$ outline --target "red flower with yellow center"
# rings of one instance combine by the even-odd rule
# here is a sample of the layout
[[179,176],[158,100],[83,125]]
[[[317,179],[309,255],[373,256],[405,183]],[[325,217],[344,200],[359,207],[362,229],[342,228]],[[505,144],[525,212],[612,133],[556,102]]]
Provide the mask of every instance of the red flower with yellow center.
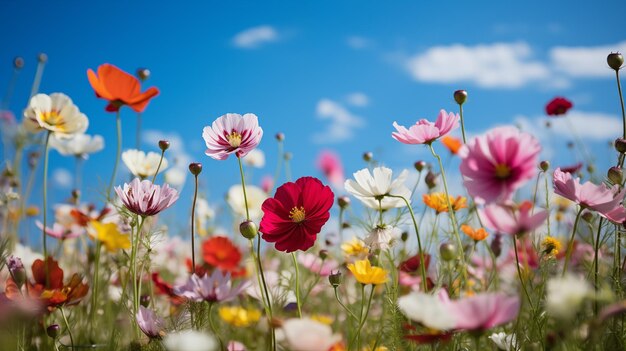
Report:
[[314,245],[317,235],[330,216],[329,211],[334,201],[334,195],[330,187],[324,185],[319,179],[312,177],[303,177],[294,182],[288,182],[278,188],[274,197],[266,199],[262,206],[264,215],[261,221],[259,230],[262,234],[262,238],[268,242],[274,243],[277,250],[288,252],[299,250],[305,251]]
[[117,112],[121,106],[127,105],[138,113],[143,112],[151,99],[159,94],[159,90],[155,87],[151,87],[142,93],[140,89],[141,82],[132,75],[110,64],[103,64],[98,67],[97,74],[90,68],[87,73],[89,81],[97,96],[110,102],[106,107],[106,111],[111,112]]

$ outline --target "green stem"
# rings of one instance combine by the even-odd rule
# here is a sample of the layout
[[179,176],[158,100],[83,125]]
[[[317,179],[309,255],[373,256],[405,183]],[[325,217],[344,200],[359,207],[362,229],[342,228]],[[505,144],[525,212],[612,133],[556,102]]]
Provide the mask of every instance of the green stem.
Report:
[[38,61],[38,63],[36,71],[35,76],[31,90],[30,96],[31,98],[38,93],[45,67],[45,61]]
[[194,195],[192,204],[191,215],[191,238],[192,270],[192,274],[195,274],[196,265],[195,256],[195,234],[194,230],[195,226],[195,211],[198,189],[198,176],[196,173],[195,178],[195,182]]
[[383,215],[382,202],[382,198],[380,198],[378,199],[379,209],[379,227],[382,228],[384,226],[383,221]]
[[334,287],[334,291],[335,297],[337,301],[344,310],[353,318],[358,321],[360,320],[359,317],[358,317],[340,300],[337,287]]
[[571,236],[568,245],[562,273],[562,276],[564,276],[567,270],[568,264],[570,260],[574,244],[574,240],[577,229],[577,228],[583,209],[582,205],[576,216]]
[[70,341],[71,349],[74,350],[74,340],[72,332],[70,326],[63,308],[61,307],[59,307],[60,313],[61,311],[62,316],[70,337]]
[[154,174],[152,179],[152,183],[154,183],[161,167],[164,156],[165,150],[162,150],[160,159],[156,170]]
[[462,133],[463,143],[465,144],[467,143],[466,139],[466,135],[464,125],[463,109],[462,104],[459,104],[459,110],[461,129]]
[[339,220],[338,218],[339,223],[339,227],[338,229],[340,242],[343,243],[344,240],[343,235],[343,218],[344,208],[342,207],[340,207],[339,212]]
[[46,287],[49,287],[49,266],[47,262],[48,257],[47,246],[47,236],[46,232],[47,224],[47,184],[49,157],[49,142],[51,134],[51,131],[48,131],[46,135],[45,142],[44,150],[43,191],[43,209],[42,207],[43,215],[43,227],[42,231],[43,241],[43,252],[45,265],[45,269]]
[[[545,172],[544,174],[545,194],[546,209],[550,209],[550,200],[548,175]],[[550,236],[551,234],[550,216],[548,212],[548,216],[546,217],[547,231],[547,236]]]
[[241,158],[237,157],[238,160],[242,187],[244,199],[245,208],[246,212],[246,220],[249,221],[250,219],[249,211],[248,206],[247,194],[246,191],[244,173]]
[[[599,272],[598,259],[599,247],[600,237],[603,220],[604,218],[601,217],[598,226],[598,228],[594,245],[594,263],[593,261],[594,269],[594,286],[596,293],[599,289],[598,278]],[[597,316],[598,310],[598,304],[597,299],[594,302],[594,316]]]
[[301,303],[300,294],[299,275],[299,271],[298,264],[295,253],[296,252],[292,252],[291,257],[292,255],[293,262],[295,269],[295,289],[297,305],[297,309],[299,318],[302,318]]
[[625,109],[623,97],[619,75],[619,70],[616,70],[616,80],[620,102],[622,114],[623,122],[623,138],[625,138],[626,140],[626,111]]
[[96,244],[95,261],[93,281],[92,302],[90,320],[90,335],[93,330],[93,326],[95,317],[97,313],[97,306],[99,283],[99,272],[100,260],[101,246],[102,244],[100,240],[95,238]]
[[361,331],[367,319],[371,306],[372,300],[374,293],[375,285],[372,285],[371,290],[366,308],[364,313],[363,314],[364,295],[365,285],[362,285],[362,297],[361,316],[358,328],[355,335],[355,339],[358,343],[358,348],[360,351],[360,342],[361,344],[360,335]]
[[272,325],[273,312],[272,311],[272,302],[266,282],[264,275],[263,267],[260,258],[260,237],[261,236],[257,235],[258,242],[257,243],[257,254],[254,250],[253,240],[250,238],[250,249],[255,265],[257,276],[257,280],[259,285],[259,289],[261,297],[266,314],[267,319],[271,329],[271,348],[276,351],[275,332],[274,328]]
[[526,296],[531,307],[531,310],[534,311],[534,308],[532,300],[526,286],[525,281],[522,275],[520,265],[518,251],[517,241],[517,237],[513,235],[514,251],[515,251],[516,265],[518,276],[524,292]]
[[[143,216],[136,215],[136,221],[138,222],[138,226],[134,238],[131,238],[132,242],[131,251],[131,260],[130,264],[131,268],[131,275],[133,291],[133,317],[135,317],[139,309],[139,286],[137,280],[137,266],[136,264],[138,247],[141,239],[141,234],[145,219]],[[135,318],[133,318],[134,323],[135,327],[136,335],[139,335],[137,323]]]
[[224,345],[217,328],[215,327],[212,315],[214,314],[212,312],[214,303],[209,303],[208,315],[209,323],[211,330],[216,337],[217,337],[220,344],[220,350],[224,350]]
[[111,193],[116,177],[118,167],[121,153],[122,143],[122,133],[121,120],[120,111],[118,110],[116,114],[116,127],[117,135],[116,156],[113,171],[111,177],[108,188],[106,196],[107,198],[107,202],[110,202],[111,198]]
[[272,193],[274,188],[276,188],[276,184],[278,183],[278,179],[280,175],[281,168],[283,160],[284,160],[283,149],[283,144],[282,140],[278,140],[278,144],[277,164],[274,177],[271,189],[270,188],[269,194],[271,194]]

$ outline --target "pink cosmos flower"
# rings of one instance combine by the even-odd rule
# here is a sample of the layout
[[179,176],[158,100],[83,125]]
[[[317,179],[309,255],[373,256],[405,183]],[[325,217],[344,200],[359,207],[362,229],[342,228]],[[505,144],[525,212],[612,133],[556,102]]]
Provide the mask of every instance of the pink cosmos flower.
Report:
[[317,160],[317,166],[324,174],[327,178],[330,183],[336,188],[341,188],[345,180],[343,167],[340,159],[338,155],[331,151],[325,150],[320,153]]
[[511,296],[501,293],[482,293],[469,297],[453,301],[448,304],[448,308],[455,318],[456,322],[456,329],[474,331],[481,331],[505,324],[513,320],[517,317],[520,306],[520,299],[516,296]]
[[143,217],[155,215],[168,208],[178,199],[179,195],[178,191],[167,184],[164,184],[163,187],[154,184],[149,180],[145,180],[141,181],[139,178],[135,178],[130,184],[125,183],[123,187],[115,187],[115,191],[118,196],[126,208],[130,211]]
[[464,184],[470,194],[479,203],[499,202],[509,200],[515,191],[534,176],[537,168],[537,159],[541,149],[539,142],[530,134],[521,132],[515,127],[499,127],[491,130],[484,135],[475,138],[471,141],[461,150],[460,155],[462,159],[460,170],[464,178]]
[[544,210],[531,214],[532,204],[529,202],[524,202],[518,206],[503,204],[495,204],[489,205],[479,210],[480,217],[485,225],[489,228],[498,232],[513,235],[520,236],[537,228],[545,221],[548,215],[548,211]]
[[258,124],[258,119],[256,115],[249,113],[242,115],[233,113],[229,113],[220,117],[212,123],[212,126],[206,126],[203,130],[203,137],[207,146],[206,155],[218,160],[222,160],[227,159],[229,155],[234,153],[238,157],[242,157],[248,154],[252,150],[257,147],[260,142],[263,135],[263,131]]
[[136,315],[136,320],[138,325],[142,332],[150,338],[159,338],[159,339],[163,336],[165,323],[163,319],[160,317],[153,311],[141,305],[140,308]]
[[394,120],[393,125],[396,128],[397,132],[392,132],[392,137],[401,142],[407,144],[429,144],[441,137],[447,134],[452,130],[458,127],[459,115],[451,112],[449,113],[442,109],[439,114],[435,123],[429,121],[424,119],[418,121],[407,130],[404,126],[398,125]]
[[231,340],[227,345],[226,349],[228,350],[226,351],[246,351],[245,345],[237,341]]
[[572,174],[564,172],[558,167],[554,172],[553,177],[554,189],[555,193],[579,204],[582,208],[586,208],[597,212],[602,216],[615,223],[623,223],[626,219],[626,209],[622,204],[626,192],[626,188],[620,192],[618,185],[611,187],[604,185],[597,185],[590,182],[580,183],[580,177],[573,178]]
[[270,193],[271,189],[272,190],[274,183],[273,177],[268,175],[265,175],[261,180],[261,189],[266,193]]
[[[51,229],[50,227],[45,227],[45,233],[50,236],[60,240],[72,239],[80,236],[85,233],[85,229],[77,224],[73,224],[66,226],[59,223],[54,223]],[[36,221],[35,224],[39,229],[43,230],[43,225],[40,221]]]
[[328,259],[323,260],[317,255],[310,253],[305,253],[298,255],[298,262],[303,266],[313,273],[318,274],[323,277],[328,276],[339,267],[339,263],[332,259],[326,258]]
[[247,281],[235,287],[232,287],[231,276],[230,272],[224,273],[215,269],[211,275],[205,274],[202,278],[195,274],[192,274],[184,285],[180,286],[174,287],[174,293],[179,296],[198,302],[204,301],[211,302],[215,302],[228,301],[233,299],[249,286],[249,282]]

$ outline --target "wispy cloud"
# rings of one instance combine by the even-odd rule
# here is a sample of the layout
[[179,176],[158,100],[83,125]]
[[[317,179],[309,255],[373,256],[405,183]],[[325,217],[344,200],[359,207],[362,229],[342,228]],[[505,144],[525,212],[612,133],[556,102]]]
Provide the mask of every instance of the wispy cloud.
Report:
[[354,134],[354,129],[362,127],[365,125],[364,119],[352,113],[341,104],[338,102],[325,98],[319,101],[316,108],[316,113],[318,118],[324,120],[329,120],[329,123],[325,131],[313,135],[313,141],[320,144],[331,143],[336,143],[351,139]]
[[276,42],[279,38],[279,34],[277,30],[273,27],[268,25],[259,26],[247,29],[235,35],[233,39],[233,45],[239,48],[246,49],[254,49],[258,48],[267,43]]
[[346,102],[351,105],[357,107],[364,107],[368,106],[370,101],[368,96],[365,94],[361,92],[353,92],[346,97]]
[[351,48],[356,50],[360,50],[370,48],[373,44],[372,40],[369,39],[361,36],[350,36],[346,38],[346,44]]
[[73,185],[73,181],[74,177],[70,171],[64,168],[56,168],[52,173],[52,180],[54,185],[60,188],[67,189],[71,188]]
[[[602,142],[615,139],[621,135],[622,127],[622,121],[618,116],[599,112],[583,111],[578,111],[572,110],[565,117],[557,118],[519,116],[515,117],[515,121],[524,129],[540,138],[544,140],[556,136],[565,139],[571,139],[578,138],[592,142]],[[548,120],[550,123],[550,132],[546,129],[545,124]]]
[[573,77],[589,78],[602,77],[612,77],[616,74],[608,66],[606,60],[607,55],[612,52],[626,52],[626,41],[611,45],[583,47],[555,47],[550,50],[550,56],[554,69]]

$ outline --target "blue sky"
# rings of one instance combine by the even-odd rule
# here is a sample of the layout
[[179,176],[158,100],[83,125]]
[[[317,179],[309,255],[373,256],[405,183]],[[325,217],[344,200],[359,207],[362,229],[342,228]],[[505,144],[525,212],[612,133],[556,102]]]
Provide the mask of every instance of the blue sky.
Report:
[[[256,113],[266,134],[260,146],[267,158],[265,169],[253,171],[253,183],[266,174],[273,174],[276,161],[274,134],[280,131],[286,134],[286,149],[294,154],[292,169],[295,177],[307,175],[321,176],[314,163],[319,151],[332,148],[342,157],[347,176],[365,165],[360,157],[364,151],[374,151],[376,159],[395,169],[408,168],[418,159],[431,160],[424,147],[400,145],[390,137],[393,121],[408,125],[421,118],[434,119],[440,109],[455,110],[452,91],[465,88],[471,97],[465,107],[467,128],[474,135],[496,125],[516,123],[546,140],[544,156],[557,164],[572,164],[576,159],[564,146],[571,136],[563,121],[557,121],[552,135],[543,130],[544,104],[557,95],[569,97],[575,106],[570,117],[577,131],[595,153],[598,164],[605,167],[614,159],[606,144],[620,135],[621,121],[614,78],[604,59],[611,50],[626,50],[626,35],[622,28],[626,3],[614,0],[600,4],[578,1],[485,2],[480,6],[467,1],[429,2],[407,1],[381,2],[365,1],[267,2],[202,2],[181,4],[129,1],[86,2],[3,1],[0,6],[0,91],[3,95],[12,71],[11,63],[15,55],[26,58],[10,108],[17,116],[26,104],[39,51],[49,56],[40,92],[50,93],[59,91],[68,94],[91,121],[88,133],[104,135],[108,147],[86,161],[92,175],[84,180],[85,189],[92,189],[91,200],[98,200],[95,189],[107,182],[115,150],[114,115],[104,111],[105,102],[96,98],[86,78],[86,70],[107,62],[133,73],[137,67],[147,67],[153,72],[145,86],[158,86],[162,94],[153,100],[144,114],[143,127],[183,141],[176,153],[204,164],[202,182],[212,201],[220,201],[230,185],[235,184],[238,170],[235,159],[216,161],[205,156],[201,129],[226,112]],[[135,115],[129,108],[123,111],[125,149],[135,145]],[[52,151],[50,170],[73,169],[73,163]],[[190,177],[177,209],[183,213],[189,210]],[[58,184],[54,188],[54,199],[63,199],[70,190]],[[156,144],[142,147],[156,150]]]

